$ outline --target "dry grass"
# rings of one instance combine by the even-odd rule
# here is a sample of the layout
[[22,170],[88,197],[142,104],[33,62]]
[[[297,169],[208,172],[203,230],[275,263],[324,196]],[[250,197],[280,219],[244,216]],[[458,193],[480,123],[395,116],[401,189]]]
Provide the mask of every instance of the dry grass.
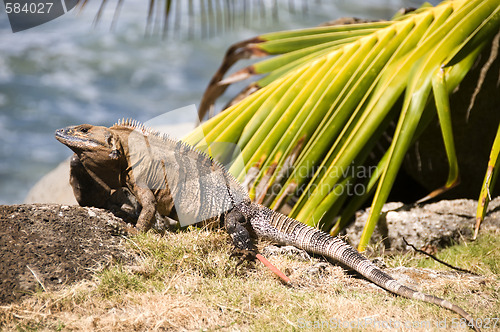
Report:
[[[2,307],[0,311],[0,325],[3,330],[34,331],[68,331],[193,330],[252,331],[303,330],[307,322],[316,330],[330,330],[336,323],[380,321],[404,322],[415,324],[431,322],[431,330],[436,330],[435,323],[447,320],[449,330],[454,318],[457,322],[459,316],[435,306],[394,296],[363,280],[350,277],[339,267],[322,263],[316,257],[309,261],[285,255],[272,255],[269,259],[292,279],[293,286],[284,286],[267,270],[259,264],[253,266],[247,263],[237,266],[237,261],[230,257],[228,237],[221,231],[211,232],[193,229],[186,232],[168,234],[162,237],[151,233],[138,236],[129,242],[131,250],[136,251],[140,257],[135,266],[114,265],[96,273],[94,280],[82,282],[59,291],[38,293],[20,303]],[[500,258],[498,253],[499,237],[493,234],[484,241],[448,249],[440,254],[459,256],[465,267],[475,266],[485,277],[475,277],[453,273],[422,273],[420,269],[396,269],[388,271],[404,282],[411,281],[408,277],[419,283],[422,290],[451,300],[467,309],[477,318],[497,317],[500,311],[498,262]],[[413,253],[386,258],[388,265],[422,266],[431,263]],[[408,326],[397,330],[410,331],[427,329]],[[362,330],[375,330],[372,325]],[[475,261],[469,265],[466,260]]]

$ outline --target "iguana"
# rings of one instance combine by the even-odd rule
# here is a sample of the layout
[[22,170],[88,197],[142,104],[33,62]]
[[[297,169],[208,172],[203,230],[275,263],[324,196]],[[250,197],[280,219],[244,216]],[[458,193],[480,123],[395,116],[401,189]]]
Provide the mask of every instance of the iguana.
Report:
[[191,224],[212,219],[220,219],[232,240],[236,249],[245,252],[257,252],[252,240],[255,237],[270,240],[277,243],[295,246],[308,252],[325,256],[337,261],[356,271],[370,281],[388,291],[407,298],[421,300],[453,311],[467,320],[479,331],[471,315],[458,306],[446,300],[419,292],[403,285],[381,270],[370,261],[342,240],[251,201],[245,188],[219,163],[206,154],[181,141],[175,140],[132,120],[121,120],[109,128],[86,124],[59,129],[55,133],[56,138],[75,152],[80,162],[99,185],[111,195],[120,188],[127,187],[137,199],[142,208],[135,227],[140,231],[148,231],[154,222],[156,212],[165,216],[176,214],[179,221]]

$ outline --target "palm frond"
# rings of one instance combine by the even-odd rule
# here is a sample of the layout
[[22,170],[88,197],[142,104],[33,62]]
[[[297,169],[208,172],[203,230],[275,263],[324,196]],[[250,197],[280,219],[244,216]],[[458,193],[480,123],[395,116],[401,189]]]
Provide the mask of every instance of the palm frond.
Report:
[[[337,232],[360,204],[374,194],[370,215],[358,249],[363,250],[368,242],[407,150],[434,116],[439,117],[450,166],[450,174],[444,188],[450,188],[459,179],[450,120],[448,96],[458,85],[472,66],[480,50],[494,37],[500,26],[500,6],[496,0],[462,0],[443,3],[435,7],[425,7],[390,21],[316,28],[267,34],[236,44],[228,50],[225,60],[208,87],[201,105],[202,112],[208,111],[230,83],[257,75],[265,75],[251,84],[254,92],[207,121],[185,138],[193,145],[217,142],[235,143],[234,150],[212,148],[214,158],[229,162],[241,153],[244,164],[236,163],[229,169],[239,180],[244,181],[247,173],[258,173],[249,179],[251,198],[278,210],[291,196],[299,196],[289,215],[307,224]],[[389,149],[373,163],[368,162],[376,144],[393,120],[397,123]],[[276,55],[226,77],[227,70],[239,59]],[[488,178],[493,181],[496,173]]]

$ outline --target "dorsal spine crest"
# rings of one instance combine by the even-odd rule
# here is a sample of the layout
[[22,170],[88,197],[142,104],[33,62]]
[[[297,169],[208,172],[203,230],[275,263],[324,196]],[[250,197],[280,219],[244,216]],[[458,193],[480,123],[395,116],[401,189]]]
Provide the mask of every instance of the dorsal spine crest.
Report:
[[151,135],[158,138],[163,141],[181,145],[184,151],[188,152],[189,151],[196,153],[202,156],[212,163],[216,167],[224,169],[226,175],[229,180],[235,181],[239,183],[233,175],[226,171],[224,165],[218,161],[214,159],[209,155],[205,152],[201,151],[187,143],[183,141],[172,138],[168,134],[145,126],[142,122],[128,118],[123,118],[117,121],[113,126],[125,127],[139,132],[146,136]]

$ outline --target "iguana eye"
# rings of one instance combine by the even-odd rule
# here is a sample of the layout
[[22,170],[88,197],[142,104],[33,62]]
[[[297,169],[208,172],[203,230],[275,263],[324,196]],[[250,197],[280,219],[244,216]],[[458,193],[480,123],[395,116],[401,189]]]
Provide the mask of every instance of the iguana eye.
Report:
[[88,132],[88,128],[82,127],[81,129],[80,127],[80,132],[84,133],[84,134]]

